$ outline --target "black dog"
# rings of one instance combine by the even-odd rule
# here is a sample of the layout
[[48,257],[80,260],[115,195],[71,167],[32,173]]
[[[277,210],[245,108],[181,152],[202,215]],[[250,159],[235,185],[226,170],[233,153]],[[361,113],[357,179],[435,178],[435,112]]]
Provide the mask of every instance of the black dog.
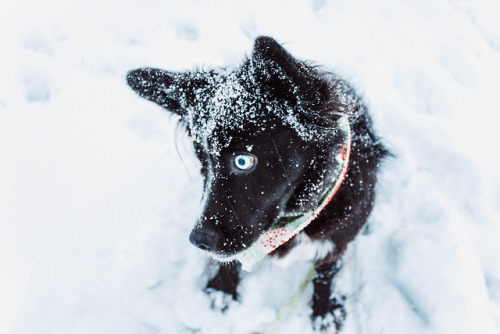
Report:
[[196,154],[201,163],[201,172],[204,179],[203,214],[190,235],[190,241],[224,264],[219,266],[217,274],[208,281],[207,288],[222,291],[237,299],[237,286],[241,264],[248,269],[266,254],[282,257],[303,240],[323,246],[315,260],[314,293],[312,300],[312,318],[320,323],[321,328],[329,326],[323,319],[331,318],[337,328],[341,326],[345,313],[340,302],[332,297],[332,281],[339,268],[339,260],[347,246],[366,222],[374,201],[377,168],[386,151],[372,131],[366,108],[361,100],[347,83],[333,74],[294,58],[271,37],[260,37],[256,39],[252,54],[239,68],[176,73],[151,68],[132,70],[128,75],[128,84],[141,96],[179,115],[193,141]]

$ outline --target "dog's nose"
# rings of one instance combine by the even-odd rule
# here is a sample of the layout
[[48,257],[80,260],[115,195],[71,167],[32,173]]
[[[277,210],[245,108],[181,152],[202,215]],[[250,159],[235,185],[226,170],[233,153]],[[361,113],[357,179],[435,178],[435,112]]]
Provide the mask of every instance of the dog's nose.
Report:
[[190,242],[197,247],[205,251],[208,251],[215,250],[216,240],[217,240],[215,231],[205,230],[193,230],[190,235],[189,238]]

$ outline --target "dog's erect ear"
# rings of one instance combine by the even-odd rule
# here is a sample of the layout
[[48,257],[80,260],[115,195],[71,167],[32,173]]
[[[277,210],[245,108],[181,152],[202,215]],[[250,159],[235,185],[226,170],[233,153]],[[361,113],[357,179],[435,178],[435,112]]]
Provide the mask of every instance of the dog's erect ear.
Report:
[[277,99],[287,100],[293,104],[299,104],[304,108],[298,110],[302,119],[313,124],[324,127],[334,126],[340,115],[355,116],[363,113],[365,108],[362,102],[351,87],[342,80],[324,72],[318,68],[296,59],[271,37],[261,36],[256,39],[251,59],[251,70],[257,82],[263,85],[273,93]]
[[[304,62],[296,59],[271,37],[263,36],[259,36],[255,41],[251,59],[254,65],[254,69],[257,80],[265,84],[276,92],[283,94],[303,95],[308,93],[311,89],[311,87],[320,88],[324,85],[324,81],[318,73]],[[306,95],[301,97],[308,98]],[[278,96],[282,98],[287,96]]]
[[308,65],[304,62],[296,59],[271,37],[263,36],[259,36],[255,41],[251,59],[255,79],[272,91],[278,99],[284,99],[294,102],[302,102],[303,105],[307,105],[310,109],[320,109],[329,100],[330,90],[328,82],[315,68]]
[[196,77],[188,73],[179,73],[171,72],[159,69],[149,68],[131,70],[127,75],[127,81],[130,87],[138,93],[142,97],[154,102],[163,107],[182,116],[186,114],[186,108],[195,104],[196,90],[202,88],[206,83],[201,76]]
[[291,72],[296,70],[298,64],[296,60],[275,40],[271,37],[265,36],[258,36],[255,41],[252,53],[252,60],[259,66],[269,67],[274,65],[282,68],[286,72]]
[[300,63],[293,58],[286,50],[271,37],[263,36],[259,36],[255,41],[251,59],[253,66],[253,72],[256,80],[278,95],[277,98],[286,98],[287,93],[291,93],[290,90],[292,83],[296,81],[297,74],[300,74]]

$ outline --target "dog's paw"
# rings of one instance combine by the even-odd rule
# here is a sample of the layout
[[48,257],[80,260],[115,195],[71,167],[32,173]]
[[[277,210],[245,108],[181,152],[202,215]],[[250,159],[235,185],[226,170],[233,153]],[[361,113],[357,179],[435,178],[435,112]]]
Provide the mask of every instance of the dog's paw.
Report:
[[232,295],[221,291],[216,290],[212,288],[207,288],[205,291],[210,300],[212,309],[215,310],[219,311],[223,313],[229,308],[230,304],[234,302],[235,300]]
[[329,300],[328,307],[324,307],[315,310],[313,306],[313,312],[311,318],[314,330],[323,333],[332,333],[332,329],[334,333],[342,328],[344,321],[346,317],[346,313],[343,305],[338,302],[336,298]]
[[205,291],[208,293],[211,291],[216,292],[220,292],[229,296],[234,300],[238,299],[237,289],[239,280],[239,266],[232,264],[227,264],[223,266],[219,264],[217,264],[210,262],[207,268],[207,273],[210,278],[205,287]]

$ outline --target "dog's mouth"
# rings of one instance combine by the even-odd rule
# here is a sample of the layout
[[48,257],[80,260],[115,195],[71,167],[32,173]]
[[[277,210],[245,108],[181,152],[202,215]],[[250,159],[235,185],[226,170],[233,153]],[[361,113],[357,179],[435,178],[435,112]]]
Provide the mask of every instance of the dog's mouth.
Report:
[[[271,231],[282,229],[286,228],[291,223],[305,218],[311,215],[311,212],[302,212],[298,213],[294,212],[295,213],[285,213],[278,216],[276,220],[267,230],[262,233],[259,237]],[[237,251],[233,253],[219,252],[209,252],[210,256],[215,260],[219,262],[226,263],[234,261],[239,259],[241,253],[252,247],[252,245],[260,238],[255,238],[257,239],[247,244],[243,243],[242,245],[243,247]]]
[[279,215],[274,223],[272,223],[268,229],[260,234],[256,239],[250,242],[241,244],[242,247],[236,251],[232,252],[224,251],[209,251],[210,256],[215,260],[221,262],[225,262],[225,263],[233,261],[237,259],[239,253],[244,251],[252,246],[257,240],[260,236],[272,230],[280,229],[286,227],[292,222],[304,217],[309,213],[304,213],[287,213]]
[[216,261],[222,263],[228,263],[237,260],[238,256],[240,252],[245,250],[248,246],[243,249],[233,254],[228,254],[217,252],[209,252],[210,257],[214,259]]

